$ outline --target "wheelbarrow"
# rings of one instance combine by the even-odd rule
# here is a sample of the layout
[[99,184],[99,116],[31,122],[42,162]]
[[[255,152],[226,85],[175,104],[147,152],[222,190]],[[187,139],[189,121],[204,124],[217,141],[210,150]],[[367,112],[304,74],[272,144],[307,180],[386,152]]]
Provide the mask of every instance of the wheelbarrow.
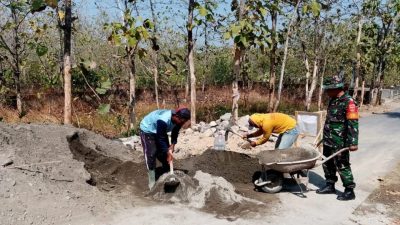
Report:
[[[343,148],[328,157],[323,156],[315,147],[301,148],[296,147],[287,149],[262,151],[257,156],[262,169],[260,177],[254,180],[254,184],[257,189],[267,193],[276,193],[282,190],[284,174],[288,174],[295,180],[301,191],[301,195],[304,196],[302,187],[300,185],[300,176],[307,179],[306,189],[307,188],[309,177],[309,170],[319,166],[341,153],[348,150],[350,148]],[[297,180],[295,177],[297,174]]]

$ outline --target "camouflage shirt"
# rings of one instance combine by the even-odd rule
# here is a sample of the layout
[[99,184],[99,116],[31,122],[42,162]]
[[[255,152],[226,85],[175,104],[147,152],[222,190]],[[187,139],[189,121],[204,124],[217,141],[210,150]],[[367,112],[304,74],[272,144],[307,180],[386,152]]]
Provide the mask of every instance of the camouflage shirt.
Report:
[[323,144],[327,146],[339,149],[345,147],[352,145],[358,145],[358,109],[356,104],[350,95],[346,93],[338,98],[331,98],[328,105],[326,118],[323,133]]

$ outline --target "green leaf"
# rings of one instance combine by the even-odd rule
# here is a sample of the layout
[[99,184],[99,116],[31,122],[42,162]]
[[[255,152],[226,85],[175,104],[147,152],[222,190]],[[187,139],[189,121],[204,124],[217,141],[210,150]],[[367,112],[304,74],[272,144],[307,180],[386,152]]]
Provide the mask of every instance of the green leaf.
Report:
[[203,17],[207,15],[208,13],[207,9],[204,7],[200,7],[199,12],[200,15],[203,16]]
[[110,80],[108,78],[106,81],[101,83],[101,88],[103,88],[109,90],[110,89],[112,84]]
[[104,115],[109,113],[110,109],[110,104],[101,104],[98,109],[98,113]]
[[101,95],[103,95],[108,91],[106,89],[102,88],[96,88],[96,92]]
[[305,5],[304,6],[302,9],[302,13],[305,14],[308,12],[308,7],[309,6]]
[[131,47],[135,47],[137,43],[138,42],[136,38],[132,37],[128,37],[128,45]]
[[231,38],[231,36],[230,32],[225,32],[223,36],[224,39],[227,40]]
[[34,12],[38,12],[44,10],[46,7],[46,5],[44,1],[42,0],[33,0],[31,6],[31,11]]
[[45,0],[46,4],[52,8],[56,8],[58,5],[58,0]]
[[154,28],[154,24],[148,19],[146,19],[143,23],[143,27],[147,28],[148,29],[153,29]]
[[48,48],[45,46],[41,44],[40,44],[36,46],[36,52],[39,57],[43,56],[44,55],[48,52]]
[[239,34],[240,30],[241,30],[241,26],[236,25],[232,25],[231,27],[232,35],[235,36],[238,34]]
[[315,1],[312,1],[311,5],[311,9],[314,16],[317,17],[320,15],[321,6],[318,2],[314,0]]
[[202,24],[202,20],[195,18],[194,19],[194,23],[198,26]]
[[246,49],[249,45],[248,41],[247,40],[246,36],[242,35],[240,39],[240,41],[243,45]]
[[114,34],[111,36],[111,40],[114,42],[115,46],[120,46],[121,44],[121,39],[119,35]]
[[259,8],[260,11],[262,16],[266,16],[267,14],[267,10],[264,8]]
[[138,50],[138,54],[140,58],[144,58],[147,54],[147,51],[145,49],[141,48]]

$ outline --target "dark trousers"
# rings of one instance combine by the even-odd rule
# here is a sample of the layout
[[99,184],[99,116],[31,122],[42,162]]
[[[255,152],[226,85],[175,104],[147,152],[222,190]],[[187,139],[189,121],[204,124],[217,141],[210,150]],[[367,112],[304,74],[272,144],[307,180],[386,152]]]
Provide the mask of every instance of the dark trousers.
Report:
[[[328,183],[334,183],[338,181],[338,177],[336,176],[336,172],[338,172],[342,181],[344,187],[347,188],[354,188],[355,186],[354,180],[350,165],[350,155],[349,151],[345,151],[323,164],[323,168],[327,184]],[[339,150],[339,149],[334,148],[323,145],[323,154],[326,158],[327,157]]]
[[167,161],[167,152],[164,152],[159,149],[157,144],[156,135],[154,134],[150,134],[142,132],[140,132],[140,135],[144,154],[145,158],[145,162],[148,170],[155,170],[156,168],[156,159],[158,159],[162,164],[162,166],[164,170],[168,170],[169,166],[168,162]]

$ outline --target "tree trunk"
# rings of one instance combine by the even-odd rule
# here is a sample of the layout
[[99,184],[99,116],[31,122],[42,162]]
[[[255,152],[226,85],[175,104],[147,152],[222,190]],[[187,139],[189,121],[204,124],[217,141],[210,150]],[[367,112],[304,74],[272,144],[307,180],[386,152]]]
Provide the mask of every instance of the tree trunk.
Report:
[[362,18],[361,16],[358,22],[358,30],[356,46],[357,52],[356,58],[357,56],[355,75],[354,90],[353,95],[353,99],[355,99],[357,98],[359,82],[360,75],[361,61],[361,51],[360,44],[362,31],[362,27],[363,21],[362,23]]
[[190,90],[190,72],[186,75],[185,86],[185,91],[184,102],[187,103],[188,98]]
[[364,97],[365,89],[365,81],[363,78],[362,82],[361,93],[360,104],[360,108],[359,106],[360,110],[363,106]]
[[325,58],[323,68],[322,73],[320,77],[320,87],[318,97],[318,111],[321,111],[322,107],[322,103],[323,89],[323,81],[325,73],[326,68],[327,58]]
[[311,74],[310,73],[310,68],[308,58],[306,51],[306,48],[304,43],[302,40],[301,46],[302,44],[302,48],[303,58],[306,70],[306,76],[305,93],[306,99],[308,99],[309,89],[309,79]]
[[286,66],[288,48],[291,31],[292,24],[294,21],[295,15],[297,11],[297,9],[301,1],[297,1],[295,8],[291,16],[291,18],[288,26],[288,30],[286,36],[285,44],[284,49],[284,55],[282,63],[279,81],[279,85],[278,90],[277,100],[275,104],[274,105],[274,110],[272,111],[276,112],[280,103],[282,89],[283,87],[283,80],[285,69],[285,64]]
[[64,54],[63,59],[64,87],[64,95],[65,99],[64,106],[64,124],[72,124],[72,95],[71,72],[71,46],[72,24],[72,9],[71,11],[72,0],[64,0],[65,8],[65,12],[64,35]]
[[[276,53],[277,49],[276,32],[277,16],[277,12],[276,10],[272,10],[271,15],[271,21],[272,25],[271,29],[272,37],[272,47],[270,55],[270,66],[269,77],[270,75],[269,82],[269,87],[268,91],[269,101],[269,112],[273,112],[274,111],[275,97],[275,90],[276,70]],[[276,1],[273,2],[276,3]]]
[[[154,87],[156,102],[158,110],[160,108],[159,103],[158,81],[159,74],[158,70],[159,66],[159,52],[156,48],[155,51],[155,53],[153,59],[154,68],[153,66],[154,85]],[[155,14],[154,5],[152,0],[150,0],[150,6],[153,20],[154,26],[154,41],[153,45],[156,46],[158,45],[157,40],[157,33],[158,35],[157,28],[157,19]]]
[[[205,90],[207,75],[209,67],[209,59],[208,61],[209,56],[209,52],[208,35],[207,28],[208,28],[207,24],[207,20],[204,25],[204,38],[205,52],[205,56],[206,56],[204,60],[205,60],[205,68],[203,76],[202,88],[202,92],[204,95]],[[209,2],[206,0],[205,3],[206,4]]]
[[135,78],[136,74],[135,55],[129,55],[128,57],[129,63],[128,61],[129,71],[129,97],[130,95],[129,102],[129,121],[130,129],[134,129],[135,128],[136,120],[135,107],[136,101],[135,88],[136,82]]
[[379,58],[379,62],[377,68],[377,74],[375,78],[373,83],[372,98],[372,105],[375,106],[379,104],[379,94],[381,82],[381,78],[383,75],[382,76],[383,70],[383,58],[382,56]]
[[18,33],[20,21],[19,19],[18,12],[13,8],[11,9],[12,15],[12,17],[14,21],[15,25],[13,29],[14,35],[14,44],[15,42],[14,49],[14,53],[10,52],[13,57],[13,62],[12,62],[14,81],[15,85],[16,97],[16,102],[17,110],[20,117],[23,113],[22,102],[20,83],[20,66],[21,62],[19,52],[21,45],[19,37],[19,33]]
[[309,92],[307,96],[306,103],[306,111],[310,111],[312,99],[313,94],[316,87],[317,80],[318,66],[318,58],[316,58],[314,62],[314,65],[312,79],[310,88]]
[[240,77],[241,57],[243,53],[240,47],[236,46],[235,48],[234,63],[234,79],[232,83],[232,93],[233,91],[232,98],[232,102],[233,100],[232,107],[232,116],[234,121],[236,122],[238,119],[238,101],[240,97],[240,94],[238,84],[238,78]]
[[195,4],[195,0],[189,0],[188,15],[188,24],[187,28],[188,34],[188,64],[190,77],[190,81],[191,87],[190,86],[191,98],[191,123],[193,127],[196,123],[196,81],[194,63],[194,45],[192,28],[193,18],[193,13]]
[[[240,46],[235,45],[234,62],[234,78],[232,84],[232,114],[233,122],[236,122],[238,119],[238,102],[240,98],[239,86],[238,85],[238,80],[240,76],[241,62],[243,51],[240,47]],[[237,21],[241,21],[243,14],[245,6],[245,0],[240,0],[239,12],[237,15]]]

